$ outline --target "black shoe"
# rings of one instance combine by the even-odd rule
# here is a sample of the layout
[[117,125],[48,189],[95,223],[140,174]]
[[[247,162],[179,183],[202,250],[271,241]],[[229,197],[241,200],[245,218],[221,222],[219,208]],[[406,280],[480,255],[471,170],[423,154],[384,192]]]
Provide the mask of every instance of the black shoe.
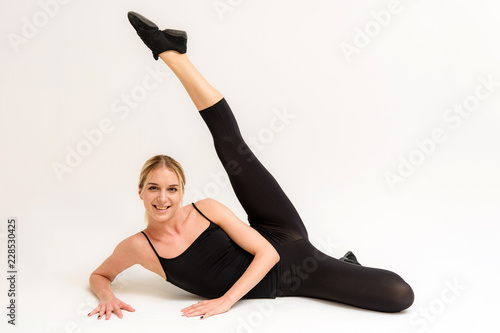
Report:
[[158,60],[158,55],[163,52],[170,50],[174,50],[182,54],[187,52],[187,35],[185,31],[168,29],[160,31],[157,25],[141,15],[132,11],[128,12],[128,13],[128,18],[130,22],[143,42],[152,50],[155,60]]
[[361,267],[361,265],[357,260],[357,259],[354,254],[350,251],[349,251],[341,258],[338,259],[341,261],[342,261],[353,264],[360,265]]

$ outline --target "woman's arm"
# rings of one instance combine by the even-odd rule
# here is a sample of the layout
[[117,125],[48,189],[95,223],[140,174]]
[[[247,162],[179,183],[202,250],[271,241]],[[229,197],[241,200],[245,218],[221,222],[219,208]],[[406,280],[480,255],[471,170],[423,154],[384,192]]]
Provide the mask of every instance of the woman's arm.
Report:
[[87,315],[90,316],[99,313],[98,319],[102,318],[105,313],[107,321],[113,312],[120,318],[124,318],[121,309],[132,311],[136,311],[131,306],[123,302],[117,298],[112,291],[111,286],[112,282],[118,274],[137,263],[134,248],[132,236],[119,243],[113,252],[91,275],[89,279],[90,288],[99,299],[99,305]]
[[203,301],[181,310],[185,316],[191,317],[201,315],[204,320],[212,315],[219,314],[227,311],[240,299],[261,281],[270,270],[279,260],[279,255],[273,246],[259,233],[254,229],[239,219],[229,208],[213,199],[204,199],[201,206],[206,215],[215,223],[221,227],[235,243],[254,256],[254,258],[244,273],[236,282],[222,297],[213,300]]

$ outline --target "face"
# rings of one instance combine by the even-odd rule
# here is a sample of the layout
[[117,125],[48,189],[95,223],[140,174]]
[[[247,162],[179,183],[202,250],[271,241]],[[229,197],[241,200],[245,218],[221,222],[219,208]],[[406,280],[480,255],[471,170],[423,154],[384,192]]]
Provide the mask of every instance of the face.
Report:
[[180,205],[182,198],[180,194],[180,183],[175,173],[167,167],[163,167],[153,172],[147,184],[143,185],[143,190],[139,189],[139,196],[143,201],[148,217],[149,221],[165,222],[178,214],[181,209]]

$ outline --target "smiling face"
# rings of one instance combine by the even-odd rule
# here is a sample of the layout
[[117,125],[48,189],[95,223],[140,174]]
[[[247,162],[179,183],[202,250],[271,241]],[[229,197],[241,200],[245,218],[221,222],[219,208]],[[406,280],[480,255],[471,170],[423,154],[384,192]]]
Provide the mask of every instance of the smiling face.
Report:
[[180,192],[180,185],[176,174],[170,169],[164,166],[152,172],[151,175],[141,190],[139,187],[139,195],[143,202],[149,222],[153,221],[158,222],[164,222],[179,214],[182,208],[180,205],[183,197]]

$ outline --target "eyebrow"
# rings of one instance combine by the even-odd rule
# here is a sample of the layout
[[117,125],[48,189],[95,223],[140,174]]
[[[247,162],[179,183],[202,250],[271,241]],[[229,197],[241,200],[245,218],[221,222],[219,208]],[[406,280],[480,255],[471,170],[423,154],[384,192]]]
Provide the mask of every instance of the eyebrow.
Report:
[[[159,185],[155,183],[150,183],[152,182],[148,183],[147,185],[151,184],[152,185]],[[180,186],[176,184],[171,184],[173,185],[167,185],[170,186]]]

